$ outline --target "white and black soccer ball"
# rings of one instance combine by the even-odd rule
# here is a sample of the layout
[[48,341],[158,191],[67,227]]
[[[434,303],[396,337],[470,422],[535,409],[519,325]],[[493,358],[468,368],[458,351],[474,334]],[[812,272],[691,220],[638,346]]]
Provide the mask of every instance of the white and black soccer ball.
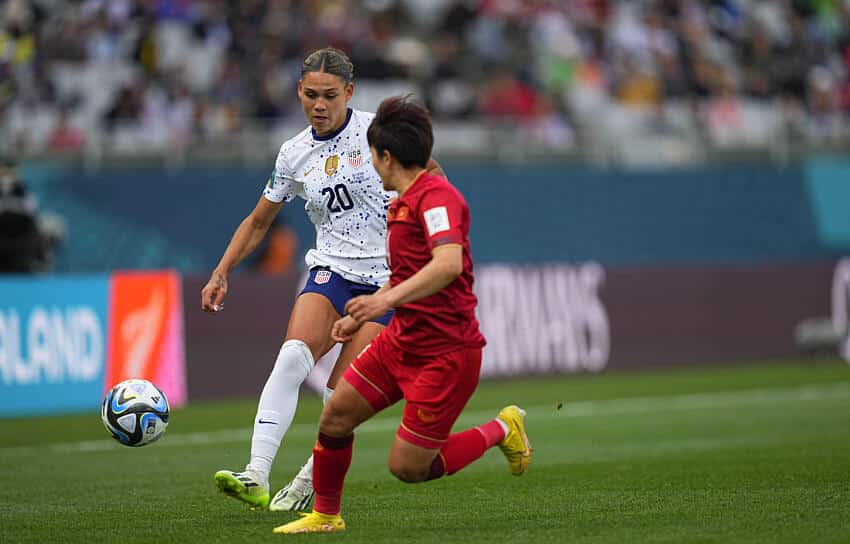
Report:
[[117,384],[108,392],[103,401],[101,414],[104,425],[114,438],[124,445],[136,447],[147,445],[161,438],[168,425],[170,414],[170,408],[166,397],[162,391],[152,383],[143,379],[130,379]]

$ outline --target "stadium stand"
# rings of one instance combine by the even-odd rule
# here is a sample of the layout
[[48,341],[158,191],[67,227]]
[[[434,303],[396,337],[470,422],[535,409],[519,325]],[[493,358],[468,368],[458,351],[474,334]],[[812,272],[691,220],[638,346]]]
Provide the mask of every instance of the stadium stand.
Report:
[[[705,148],[727,150],[843,145],[847,138],[846,110],[850,104],[850,8],[847,2],[728,0],[660,0],[625,2],[606,0],[327,0],[314,2],[258,0],[227,1],[151,0],[10,0],[3,5],[0,35],[0,110],[7,151],[37,153],[45,151],[127,154],[195,149],[223,141],[249,154],[256,145],[273,150],[290,127],[302,124],[294,89],[302,56],[312,48],[331,44],[349,51],[357,68],[356,107],[374,107],[381,96],[410,91],[427,101],[441,128],[473,152],[519,145],[562,154],[579,148],[592,158],[607,160],[613,152],[626,162],[660,160],[675,164],[699,159]],[[500,140],[499,130],[479,130],[508,125],[511,133]]]

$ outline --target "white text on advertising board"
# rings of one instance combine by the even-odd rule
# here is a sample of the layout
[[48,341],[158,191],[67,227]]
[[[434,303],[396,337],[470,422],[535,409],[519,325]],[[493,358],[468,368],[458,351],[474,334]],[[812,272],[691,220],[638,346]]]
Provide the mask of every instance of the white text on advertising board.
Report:
[[[605,277],[604,269],[597,262],[575,265],[522,266],[510,265],[483,265],[475,268],[475,290],[478,300],[477,316],[488,344],[483,351],[482,377],[512,376],[604,370],[609,360],[611,343],[609,318],[600,296]],[[319,361],[307,380],[308,385],[316,391],[323,391],[332,366],[339,353],[338,345]]]
[[597,262],[577,265],[558,265],[531,267],[503,266],[485,266],[476,271],[476,292],[479,301],[478,318],[488,343],[484,350],[482,375],[498,376],[537,373],[590,371],[601,371],[607,364],[610,352],[610,327],[607,313],[599,295],[606,274]]
[[104,339],[100,321],[95,311],[85,306],[63,308],[36,306],[27,314],[21,315],[14,309],[0,309],[0,381],[5,385],[32,385],[42,383],[87,382],[98,378],[104,358]]
[[833,278],[832,301],[832,321],[835,331],[844,335],[839,349],[842,356],[847,362],[850,362],[850,258],[846,258],[838,262]]

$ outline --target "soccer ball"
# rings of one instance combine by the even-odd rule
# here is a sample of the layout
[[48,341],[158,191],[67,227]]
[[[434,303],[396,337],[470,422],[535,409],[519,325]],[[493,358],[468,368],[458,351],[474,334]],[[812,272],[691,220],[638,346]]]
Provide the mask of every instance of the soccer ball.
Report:
[[130,379],[117,384],[108,392],[103,401],[101,415],[103,424],[116,440],[124,445],[138,447],[149,444],[159,439],[165,431],[169,422],[170,410],[166,397],[161,390],[152,383],[143,379]]

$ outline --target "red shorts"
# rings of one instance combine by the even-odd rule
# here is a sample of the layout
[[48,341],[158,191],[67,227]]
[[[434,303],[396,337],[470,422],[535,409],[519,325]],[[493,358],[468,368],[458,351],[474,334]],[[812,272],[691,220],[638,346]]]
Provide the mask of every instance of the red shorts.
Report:
[[410,443],[428,449],[439,449],[446,442],[453,426],[478,384],[482,355],[482,348],[466,348],[436,356],[423,357],[405,352],[394,347],[381,334],[353,361],[343,376],[370,404],[376,413],[404,398],[406,402],[402,422],[396,435]]

